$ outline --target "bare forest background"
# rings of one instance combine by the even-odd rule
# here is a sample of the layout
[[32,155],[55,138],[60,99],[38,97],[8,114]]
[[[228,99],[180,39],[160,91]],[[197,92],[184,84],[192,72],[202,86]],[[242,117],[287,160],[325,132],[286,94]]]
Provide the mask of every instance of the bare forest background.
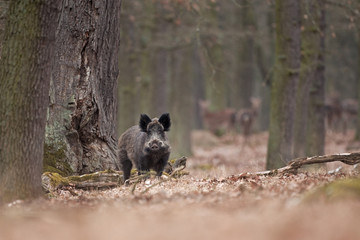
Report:
[[[298,45],[293,48],[300,54],[286,56],[299,61],[297,73],[302,80],[297,80],[294,92],[300,100],[290,107],[294,110],[297,106],[299,113],[294,114],[292,122],[301,121],[300,126],[307,126],[307,120],[301,120],[301,114],[307,116],[312,81],[306,72],[313,68],[321,65],[323,69],[323,92],[319,103],[323,127],[328,123],[338,131],[344,131],[345,125],[355,128],[357,107],[356,103],[359,93],[359,3],[355,1],[301,1],[296,8],[292,18],[284,19],[277,23],[277,11],[274,1],[231,1],[134,1],[124,1],[122,8],[119,89],[118,134],[137,122],[140,113],[146,112],[153,116],[158,116],[164,112],[170,112],[174,122],[171,137],[175,155],[191,155],[191,143],[190,132],[194,129],[208,128],[207,121],[217,126],[210,130],[219,135],[224,134],[228,127],[221,125],[226,117],[226,109],[238,112],[254,107],[253,100],[257,100],[257,111],[251,132],[268,131],[270,119],[271,86],[278,88],[275,77],[279,68],[276,60],[284,57],[280,54],[276,54],[276,33],[277,25],[293,21],[298,24],[292,27],[300,33],[294,38]],[[238,118],[232,130],[241,133],[245,131]],[[306,140],[304,135],[293,141],[298,145],[304,145]],[[307,132],[303,128],[294,132],[292,138]],[[305,150],[295,152],[293,156],[307,155]],[[316,58],[320,53],[323,62],[319,62]],[[280,130],[275,130],[274,134],[281,136]],[[278,95],[282,95],[285,91],[280,89]],[[220,118],[212,121],[204,118]],[[276,158],[280,152],[275,150]],[[322,153],[314,151],[313,155]],[[291,143],[287,148],[292,150]],[[202,108],[202,101],[206,101]],[[324,42],[321,48],[320,41]]]

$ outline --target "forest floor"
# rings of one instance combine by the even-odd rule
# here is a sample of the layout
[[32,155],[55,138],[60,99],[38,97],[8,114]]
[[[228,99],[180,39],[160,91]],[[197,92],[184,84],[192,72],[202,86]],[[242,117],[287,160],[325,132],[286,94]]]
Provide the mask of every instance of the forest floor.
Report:
[[[18,201],[0,208],[0,240],[25,239],[136,239],[360,239],[360,198],[344,198],[333,200],[322,198],[310,198],[312,192],[325,184],[338,179],[353,177],[353,168],[340,163],[328,164],[327,170],[341,169],[333,173],[324,172],[320,173],[303,172],[296,175],[266,176],[260,177],[250,173],[264,170],[266,153],[267,133],[261,133],[250,136],[245,145],[242,136],[227,136],[217,138],[206,132],[193,132],[194,156],[188,159],[187,170],[190,174],[177,179],[173,179],[151,186],[159,180],[155,179],[137,184],[132,193],[132,186],[125,186],[101,191],[67,190],[58,190],[45,199],[29,202]],[[350,145],[353,151],[359,151],[352,142],[354,132],[350,132],[346,135],[331,133],[327,134],[326,147],[326,154],[347,152]]]

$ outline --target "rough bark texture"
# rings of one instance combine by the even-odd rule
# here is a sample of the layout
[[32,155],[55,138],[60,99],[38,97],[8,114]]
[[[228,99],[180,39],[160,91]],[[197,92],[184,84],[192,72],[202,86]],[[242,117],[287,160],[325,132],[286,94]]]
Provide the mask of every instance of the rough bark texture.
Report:
[[121,1],[115,0],[85,1],[86,0],[76,1],[70,0],[62,2],[61,11],[56,37],[56,67],[53,72],[51,81],[50,100],[46,137],[46,150],[63,151],[65,157],[57,161],[55,167],[62,170],[67,169],[74,173],[87,173],[112,168],[117,168],[115,130],[117,81],[119,65],[120,21],[120,11]]
[[270,115],[269,138],[267,158],[267,169],[273,169],[283,166],[292,159],[293,127],[295,108],[295,89],[299,77],[300,57],[300,10],[298,1],[286,0],[276,0],[276,60],[271,92],[271,106]]
[[11,1],[8,12],[7,22],[4,37],[0,73],[0,135],[0,201],[8,202],[17,199],[24,199],[38,197],[41,193],[41,179],[43,159],[43,149],[49,86],[52,66],[53,50],[52,46],[55,39],[56,22],[58,15],[58,6],[57,1]]
[[10,0],[0,0],[0,57],[2,52],[2,50],[1,52],[4,38],[5,27],[6,23],[6,18],[9,5]]

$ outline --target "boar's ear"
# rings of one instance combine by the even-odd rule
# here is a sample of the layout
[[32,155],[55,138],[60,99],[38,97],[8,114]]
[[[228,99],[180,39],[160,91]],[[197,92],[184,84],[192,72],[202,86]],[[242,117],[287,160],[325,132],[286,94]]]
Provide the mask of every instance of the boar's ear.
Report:
[[161,115],[158,121],[163,125],[164,129],[164,131],[169,131],[170,125],[171,127],[171,122],[170,118],[169,113],[165,113]]
[[149,116],[145,114],[141,114],[140,116],[139,125],[140,129],[142,132],[146,132],[147,130],[147,125],[152,121]]

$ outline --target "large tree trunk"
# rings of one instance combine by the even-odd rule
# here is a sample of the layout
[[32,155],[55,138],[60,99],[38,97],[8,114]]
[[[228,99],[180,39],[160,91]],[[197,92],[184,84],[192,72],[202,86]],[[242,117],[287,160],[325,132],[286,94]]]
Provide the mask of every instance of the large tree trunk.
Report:
[[49,86],[52,68],[53,50],[53,44],[55,37],[56,22],[58,15],[58,1],[27,1],[11,1],[9,7],[6,28],[4,34],[4,42],[2,52],[0,75],[0,160],[0,201],[6,202],[17,199],[24,199],[37,197],[42,193],[41,186],[41,178],[43,163],[43,148],[45,132],[46,114],[48,99]]
[[56,51],[56,67],[53,72],[51,81],[49,115],[47,124],[45,153],[48,158],[46,164],[52,165],[51,159],[56,159],[55,167],[61,170],[64,174],[77,173],[87,173],[117,167],[115,126],[116,108],[116,97],[118,70],[120,34],[119,23],[121,1],[117,0],[81,1],[62,1],[60,21],[57,28]]
[[283,166],[292,159],[293,127],[295,108],[295,89],[299,77],[300,57],[300,9],[298,1],[286,0],[276,0],[276,62],[271,92],[271,108],[267,160],[267,169],[273,169]]

